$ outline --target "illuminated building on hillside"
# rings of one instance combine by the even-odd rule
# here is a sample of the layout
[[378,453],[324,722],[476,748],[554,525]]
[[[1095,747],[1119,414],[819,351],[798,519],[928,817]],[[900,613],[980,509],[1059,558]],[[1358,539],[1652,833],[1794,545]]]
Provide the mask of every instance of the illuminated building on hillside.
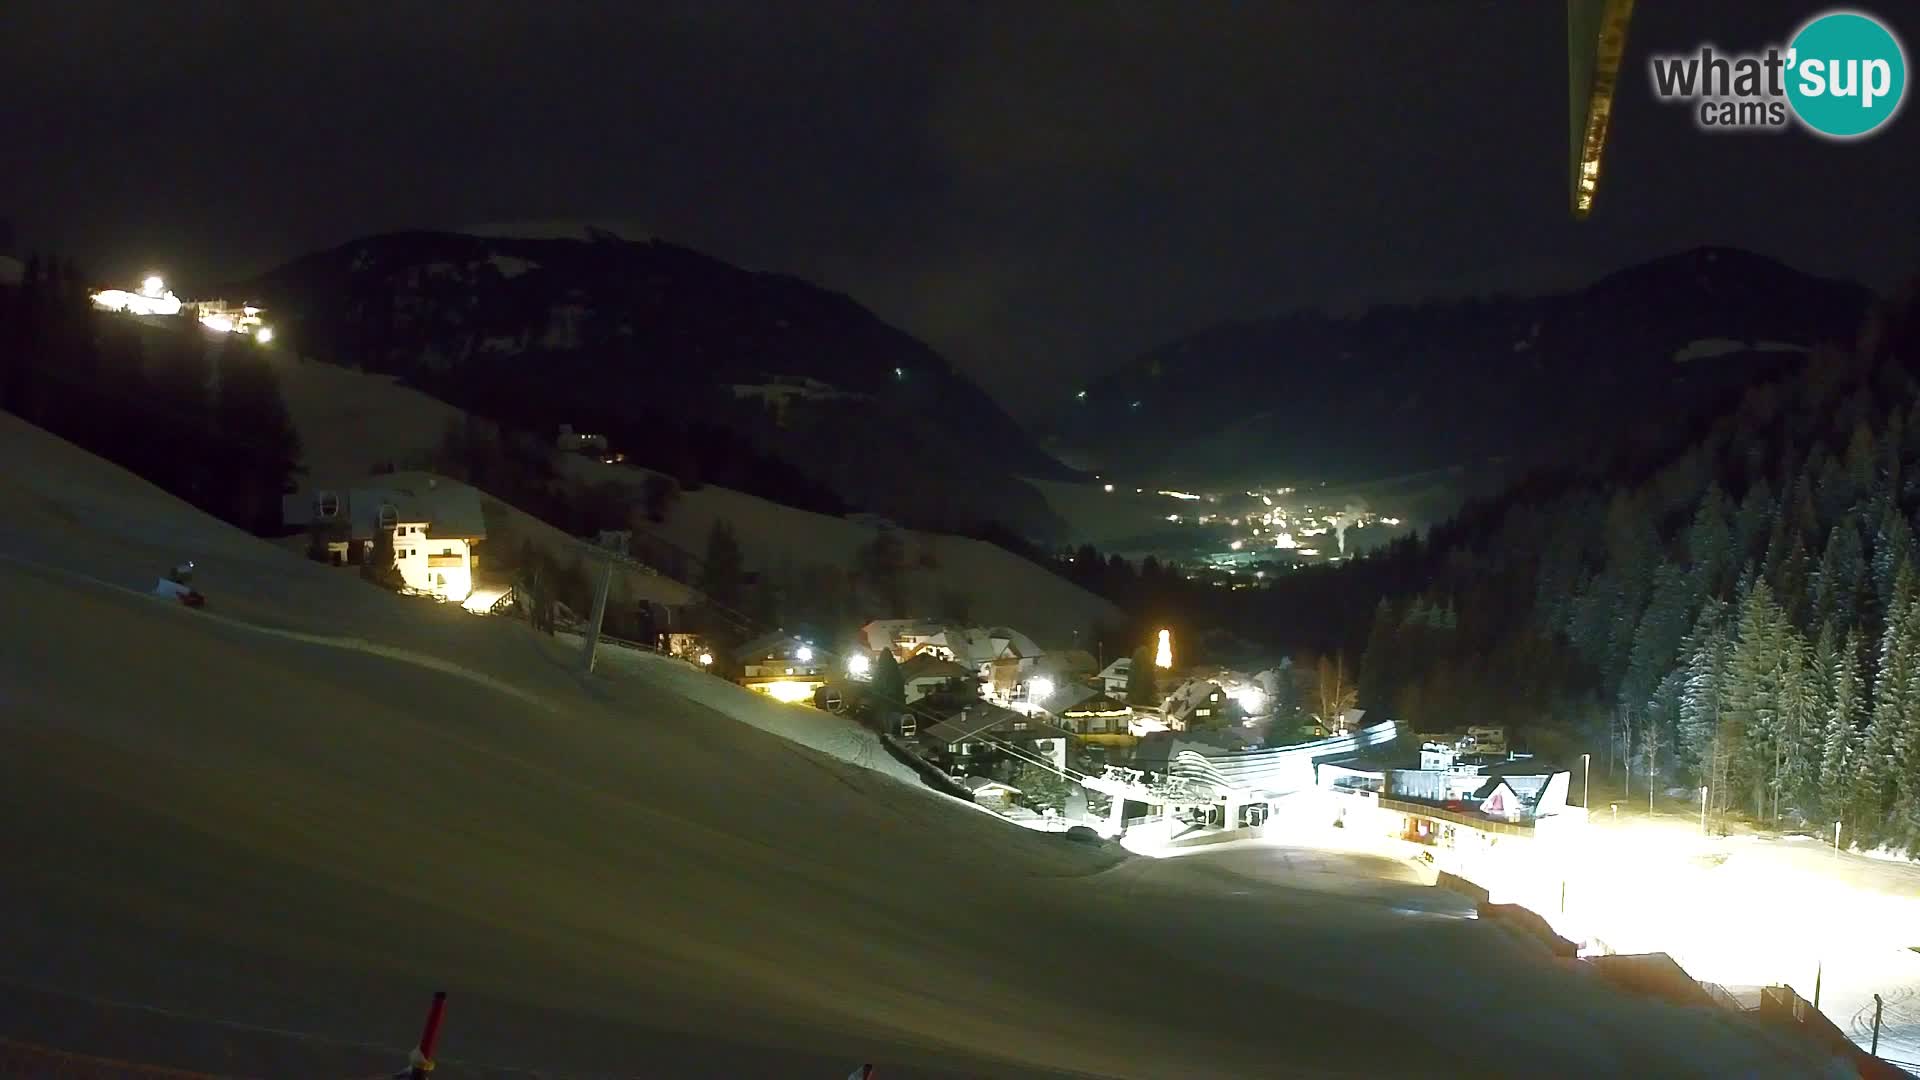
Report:
[[811,702],[816,692],[827,684],[826,661],[809,643],[791,635],[773,634],[749,642],[736,653],[742,660],[741,685],[782,702],[797,703]]

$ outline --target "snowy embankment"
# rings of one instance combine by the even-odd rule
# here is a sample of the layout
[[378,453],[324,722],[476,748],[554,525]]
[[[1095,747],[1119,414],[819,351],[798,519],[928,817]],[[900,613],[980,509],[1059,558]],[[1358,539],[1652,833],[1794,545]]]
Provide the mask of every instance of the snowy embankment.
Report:
[[[1735,1017],[1625,998],[1496,927],[1420,913],[1419,905],[1352,902],[1418,887],[1363,879],[1361,866],[1296,867],[1263,851],[1118,862],[1112,853],[997,823],[911,785],[737,721],[695,698],[729,689],[649,666],[585,678],[574,650],[516,624],[399,599],[238,533],[59,441],[0,416],[0,454],[36,468],[0,471],[11,511],[0,531],[0,583],[0,821],[1,984],[35,991],[44,1009],[4,1011],[4,1038],[98,1038],[103,1025],[60,1021],[53,1002],[110,999],[165,1010],[201,1036],[162,1037],[117,1026],[103,1056],[254,1075],[310,1075],[294,1062],[237,1061],[215,1031],[278,1029],[341,1042],[408,1039],[429,990],[447,988],[455,1001],[443,1050],[447,1059],[615,1075],[837,1076],[870,1059],[891,1077],[1396,1075],[1484,1072],[1486,1045],[1533,1069],[1573,1075],[1818,1075],[1817,1067]],[[210,607],[201,613],[136,594],[184,551],[199,560]],[[1413,1047],[1379,1033],[1406,1030],[1407,1015],[1448,1036]],[[362,639],[385,655],[314,642],[303,635]],[[441,661],[487,678],[452,677]]]
[[[655,685],[707,707],[724,716],[846,762],[917,786],[919,777],[884,751],[876,735],[851,719],[803,705],[781,703],[714,676],[683,661],[632,648],[602,644],[596,659],[602,671],[633,672]],[[563,633],[555,636],[579,648],[581,639],[576,635]]]

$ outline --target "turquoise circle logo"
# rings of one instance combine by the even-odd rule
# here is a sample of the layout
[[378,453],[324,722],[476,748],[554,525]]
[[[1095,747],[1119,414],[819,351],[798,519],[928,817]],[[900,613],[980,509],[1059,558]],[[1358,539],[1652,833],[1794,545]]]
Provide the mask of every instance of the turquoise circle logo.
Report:
[[1842,140],[1868,135],[1888,122],[1899,110],[1904,97],[1906,68],[1904,51],[1896,36],[1876,18],[1855,12],[1835,11],[1814,18],[1790,41],[1787,98],[1799,120],[1815,133]]

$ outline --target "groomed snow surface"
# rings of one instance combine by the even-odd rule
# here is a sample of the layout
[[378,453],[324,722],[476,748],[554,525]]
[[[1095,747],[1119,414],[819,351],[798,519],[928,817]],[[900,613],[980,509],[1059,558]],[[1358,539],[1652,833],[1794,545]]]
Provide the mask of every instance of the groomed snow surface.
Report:
[[[0,729],[0,1036],[111,1057],[246,1076],[369,1075],[402,1062],[352,1043],[408,1047],[432,989],[451,992],[442,1075],[493,1076],[536,1065],[548,1075],[840,1077],[865,1060],[883,1077],[1406,1075],[1819,1075],[1821,1068],[1727,1013],[1679,1010],[1619,995],[1496,925],[1457,918],[1391,861],[1256,845],[1153,861],[1007,826],[881,771],[844,761],[818,713],[782,713],[664,660],[611,665],[582,677],[574,649],[515,624],[390,595],[232,530],[71,447],[0,415],[1,556]],[[142,595],[164,567],[194,557],[210,607],[198,613]]]

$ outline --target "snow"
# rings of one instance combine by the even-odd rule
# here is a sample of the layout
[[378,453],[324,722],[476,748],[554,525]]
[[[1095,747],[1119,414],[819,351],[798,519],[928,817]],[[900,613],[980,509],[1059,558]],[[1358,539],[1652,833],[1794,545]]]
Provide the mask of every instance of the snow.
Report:
[[[401,464],[420,459],[462,411],[388,378],[315,361],[284,362],[279,370],[289,409],[302,438],[310,485],[336,477],[363,478],[376,461]],[[930,541],[940,564],[935,572],[912,565],[906,576],[912,592],[929,606],[946,589],[969,597],[971,622],[1010,625],[1055,648],[1071,645],[1077,632],[1083,639],[1095,623],[1117,621],[1122,615],[1112,604],[999,547],[966,538],[906,532],[909,562],[915,564],[923,544]],[[872,541],[873,530],[841,518],[807,512],[727,489],[711,486],[681,495],[665,524],[648,526],[665,539],[699,556],[715,519],[724,517],[734,525],[749,566],[777,574],[812,563],[847,568],[857,548]],[[637,490],[644,481],[645,470],[614,468],[570,454],[561,463],[582,483],[624,482]]]
[[532,260],[499,254],[494,254],[489,256],[487,261],[505,278],[515,278],[533,269],[539,268],[541,264]]
[[804,746],[815,751],[911,785],[920,784],[917,774],[886,752],[875,735],[849,718],[802,705],[784,704],[702,671],[680,660],[638,650],[615,647],[600,650],[596,662],[613,670],[627,670],[737,721]]
[[650,238],[648,231],[637,223],[624,221],[536,220],[463,226],[453,230],[462,234],[480,237],[529,239],[561,239],[582,240],[587,238],[589,229],[609,231],[627,241],[644,241]]
[[[125,473],[3,415],[0,454],[36,468],[0,471],[0,583],[9,611],[0,628],[0,816],[31,827],[0,829],[0,925],[8,928],[0,995],[10,1037],[54,1039],[115,1057],[255,1075],[370,1075],[399,1064],[349,1044],[406,1045],[430,990],[450,990],[446,1059],[559,1072],[833,1076],[867,1060],[886,1078],[1043,1075],[1229,1077],[1299,1072],[1387,1075],[1485,1072],[1487,1050],[1542,1072],[1585,1075],[1818,1075],[1818,1066],[1738,1017],[1624,998],[1498,926],[1459,919],[1446,900],[1382,858],[1238,843],[1158,861],[1008,826],[831,753],[840,735],[754,710],[729,688],[651,659],[583,677],[567,644],[502,621],[341,584],[332,572],[219,523]],[[187,552],[210,607],[195,612],[138,593]]]
[[1696,360],[1707,359],[1747,351],[1749,347],[1745,341],[1720,338],[1705,338],[1691,341],[1674,352],[1671,360],[1678,365]]
[[1708,359],[1749,351],[1806,353],[1810,351],[1806,346],[1776,341],[1760,341],[1754,342],[1721,338],[1704,338],[1691,341],[1674,352],[1671,359],[1675,364],[1684,364],[1695,360]]
[[[954,590],[968,597],[968,622],[982,626],[1005,625],[1029,635],[1051,650],[1072,647],[1078,635],[1083,646],[1094,624],[1117,622],[1122,615],[1111,603],[995,545],[960,537],[902,530],[909,568],[903,576],[908,593],[918,601],[916,611],[873,613],[876,617],[901,617],[931,613],[942,590]],[[847,519],[795,509],[747,494],[713,486],[681,494],[665,524],[649,526],[660,536],[697,556],[703,552],[714,521],[725,519],[733,525],[748,565],[779,577],[812,564],[843,569],[851,565],[857,549],[873,541],[874,528]],[[623,482],[638,488],[645,475],[643,470],[608,470],[587,459],[576,457],[567,463],[578,478]],[[918,567],[919,554],[930,545],[939,566],[934,571]]]

